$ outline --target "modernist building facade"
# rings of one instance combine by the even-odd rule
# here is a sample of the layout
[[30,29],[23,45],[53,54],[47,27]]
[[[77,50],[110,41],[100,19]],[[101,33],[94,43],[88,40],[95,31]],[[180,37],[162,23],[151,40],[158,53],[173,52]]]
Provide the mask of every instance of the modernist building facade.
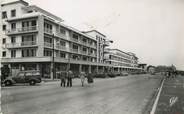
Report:
[[[2,50],[1,55],[2,53],[1,63],[10,67],[12,72],[22,70],[40,70],[44,77],[52,78],[56,78],[55,72],[64,70],[71,69],[76,73],[80,72],[82,70],[88,72],[104,72],[105,67],[111,66],[103,62],[105,61],[103,59],[104,56],[103,51],[106,43],[104,35],[97,31],[89,31],[85,33],[64,24],[62,19],[34,5],[29,5],[27,2],[20,0],[12,2],[6,3],[1,4],[1,18],[2,31],[1,29]],[[102,37],[98,37],[101,35]]]
[[2,65],[9,65],[12,74],[20,71],[21,70],[39,70],[43,77],[52,78],[57,78],[56,72],[61,71],[65,71],[70,69],[76,74],[82,71],[90,73],[96,72],[101,73],[108,71],[109,69],[113,69],[115,71],[130,70],[138,70],[137,66],[138,64],[138,59],[135,54],[131,53],[127,53],[117,49],[107,49],[107,47],[113,42],[109,40],[108,41],[105,35],[96,30],[87,31],[83,32],[76,29],[72,27],[65,25],[63,20],[49,12],[42,9],[34,5],[30,5],[26,2],[22,0],[18,0],[13,2],[3,3],[1,5],[1,11],[0,15],[1,19],[0,24],[0,38],[1,49],[0,56]]
[[109,49],[105,49],[105,59],[106,63],[112,65],[113,67],[113,71],[118,72],[126,71],[129,72],[139,70],[141,70],[141,68],[138,68],[138,57],[135,57],[137,56],[133,53],[129,52],[125,52],[118,49],[113,49],[107,48]]

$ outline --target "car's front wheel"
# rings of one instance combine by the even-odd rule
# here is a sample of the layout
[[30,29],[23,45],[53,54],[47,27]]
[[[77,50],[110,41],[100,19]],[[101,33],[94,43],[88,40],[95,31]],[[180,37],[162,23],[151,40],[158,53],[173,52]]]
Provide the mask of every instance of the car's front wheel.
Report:
[[5,86],[11,86],[12,84],[12,82],[8,80],[4,82]]
[[36,81],[34,80],[30,80],[29,84],[31,85],[35,85],[36,83]]

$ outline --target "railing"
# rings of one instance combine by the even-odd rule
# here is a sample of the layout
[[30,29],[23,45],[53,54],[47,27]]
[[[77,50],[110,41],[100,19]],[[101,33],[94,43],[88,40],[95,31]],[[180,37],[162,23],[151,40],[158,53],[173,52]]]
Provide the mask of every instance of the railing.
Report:
[[4,47],[8,48],[21,47],[21,43],[9,43],[4,45],[6,46]]
[[22,41],[21,46],[28,46],[31,45],[29,46],[36,45],[36,41],[26,41],[28,42],[23,42]]
[[24,27],[15,29],[7,30],[6,33],[9,34],[17,33],[26,32],[36,31],[37,30],[37,26],[31,26],[29,27]]
[[70,38],[72,41],[79,42],[79,39],[71,38]]
[[81,41],[81,43],[88,46],[89,44],[87,42]]
[[54,46],[58,49],[66,50],[66,47],[64,46],[58,45]]
[[66,39],[66,34],[61,34],[63,33],[56,32],[56,36]]
[[97,56],[97,54],[93,53],[89,53],[90,56]]
[[28,42],[14,43],[10,43],[6,44],[6,48],[13,48],[27,46],[32,46],[36,45],[36,41],[28,41]]
[[78,53],[80,51],[77,49],[70,48],[70,51],[73,52]]
[[44,32],[49,34],[53,34],[53,31],[49,29],[45,28],[44,27]]
[[87,54],[87,51],[80,51],[81,54]]
[[53,44],[52,43],[44,42],[44,46],[47,47],[48,47],[52,48],[53,46]]

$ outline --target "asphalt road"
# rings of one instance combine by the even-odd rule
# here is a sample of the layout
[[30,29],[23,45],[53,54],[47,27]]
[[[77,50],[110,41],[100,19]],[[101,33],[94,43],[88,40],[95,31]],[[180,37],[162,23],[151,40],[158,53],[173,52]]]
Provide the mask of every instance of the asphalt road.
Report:
[[3,114],[114,114],[142,114],[145,108],[153,94],[156,91],[160,84],[160,80],[161,80],[160,76],[138,75],[133,75],[135,76],[120,77],[104,79],[96,79],[94,84],[90,85],[86,84],[82,87],[79,79],[75,79],[72,88],[62,88],[59,86],[59,82],[52,82],[44,83],[34,86],[22,85],[10,87],[6,87],[2,88],[2,110]]

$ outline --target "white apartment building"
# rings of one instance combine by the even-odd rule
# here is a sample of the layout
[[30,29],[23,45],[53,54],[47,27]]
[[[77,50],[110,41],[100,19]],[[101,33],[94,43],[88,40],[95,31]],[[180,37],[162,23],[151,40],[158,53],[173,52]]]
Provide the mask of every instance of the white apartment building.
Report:
[[84,33],[76,29],[69,26],[65,25],[62,19],[34,5],[30,5],[26,2],[22,0],[17,0],[17,1],[6,3],[1,3],[1,27],[0,31],[1,35],[1,61],[2,65],[8,65],[11,69],[11,73],[16,72],[20,70],[40,70],[43,77],[53,78],[57,78],[57,75],[54,74],[54,72],[70,69],[76,74],[82,70],[88,72],[104,71],[105,67],[111,66],[111,65],[104,63],[104,54],[103,50],[107,43],[105,41],[105,35],[102,34],[94,30],[90,31]]
[[82,32],[89,35],[95,38],[96,38],[97,42],[97,53],[98,51],[97,56],[97,62],[102,63],[106,62],[104,60],[104,51],[107,46],[109,46],[112,41],[108,40],[107,39],[105,35],[96,30],[92,30],[90,31]]
[[129,71],[127,72],[132,71],[141,70],[141,68],[138,68],[138,57],[135,57],[137,56],[133,53],[129,52],[125,52],[118,49],[111,49],[107,48],[109,49],[105,49],[105,58],[104,56],[106,63],[110,64],[114,67],[113,70],[117,72],[125,71]]

